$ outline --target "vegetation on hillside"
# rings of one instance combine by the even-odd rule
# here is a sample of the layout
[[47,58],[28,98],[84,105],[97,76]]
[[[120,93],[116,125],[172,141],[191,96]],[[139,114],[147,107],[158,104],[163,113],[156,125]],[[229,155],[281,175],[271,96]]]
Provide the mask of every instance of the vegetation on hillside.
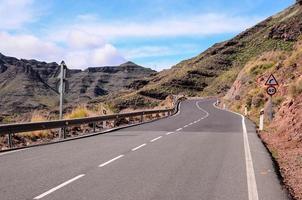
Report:
[[266,93],[266,88],[265,83],[270,74],[274,74],[280,84],[277,88],[278,92],[273,96],[274,114],[275,117],[273,122],[269,123],[267,115],[265,117],[265,130],[260,133],[260,136],[269,148],[273,156],[279,164],[284,181],[292,195],[297,199],[302,199],[302,178],[298,178],[302,176],[302,162],[299,160],[302,155],[302,64],[302,37],[294,45],[292,50],[274,51],[266,52],[253,58],[246,64],[237,77],[234,83],[224,99],[230,109],[235,110],[244,114],[244,107],[248,106],[248,117],[258,124],[260,110],[264,108],[267,114],[268,102],[269,97]]

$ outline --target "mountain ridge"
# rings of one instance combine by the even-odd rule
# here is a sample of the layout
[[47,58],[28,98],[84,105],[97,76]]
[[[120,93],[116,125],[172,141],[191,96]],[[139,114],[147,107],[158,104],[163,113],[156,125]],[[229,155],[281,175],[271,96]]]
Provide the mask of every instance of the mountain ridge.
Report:
[[[30,112],[34,110],[55,110],[58,103],[57,93],[58,95],[58,77],[60,73],[60,65],[54,62],[48,63],[35,60],[18,59],[0,54],[0,93],[1,97],[0,102],[0,111],[4,114],[18,114]],[[69,83],[70,88],[66,95],[66,103],[77,104],[86,103],[93,98],[106,95],[110,93],[122,90],[129,90],[129,86],[133,81],[142,80],[156,73],[155,71],[148,68],[145,68],[129,61],[118,66],[90,67],[84,70],[74,69],[68,69],[66,78]]]

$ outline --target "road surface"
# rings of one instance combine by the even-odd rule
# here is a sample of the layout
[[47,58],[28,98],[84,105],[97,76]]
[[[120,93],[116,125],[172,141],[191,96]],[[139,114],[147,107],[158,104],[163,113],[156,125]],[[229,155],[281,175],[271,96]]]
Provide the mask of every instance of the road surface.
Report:
[[268,153],[256,135],[253,124],[239,115],[215,108],[213,99],[182,101],[179,113],[172,117],[102,135],[45,146],[31,148],[15,152],[0,154],[0,200],[30,200],[35,199],[54,200],[193,200],[271,200],[288,199],[287,194],[281,187]]

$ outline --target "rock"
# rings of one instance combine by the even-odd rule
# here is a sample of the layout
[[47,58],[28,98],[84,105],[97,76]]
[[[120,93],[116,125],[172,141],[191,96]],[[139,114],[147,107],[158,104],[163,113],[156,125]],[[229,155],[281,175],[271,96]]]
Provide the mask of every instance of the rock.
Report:
[[294,103],[293,100],[291,100],[288,105],[288,108],[290,108],[293,104]]

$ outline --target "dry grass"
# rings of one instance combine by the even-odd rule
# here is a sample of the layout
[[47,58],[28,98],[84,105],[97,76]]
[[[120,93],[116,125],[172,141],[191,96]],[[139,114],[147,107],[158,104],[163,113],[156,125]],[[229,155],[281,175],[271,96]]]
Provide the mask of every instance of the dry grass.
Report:
[[85,105],[81,105],[73,109],[70,113],[66,114],[64,118],[67,119],[74,119],[83,118],[87,117],[92,116],[92,111],[88,110],[86,106]]
[[301,94],[302,92],[302,79],[299,80],[295,82],[296,83],[291,84],[289,88],[289,92],[292,98],[294,98]]
[[[34,140],[32,139],[41,138],[48,138],[53,136],[50,130],[40,130],[42,131],[37,131],[21,133],[19,134],[22,136]],[[48,120],[43,114],[36,112],[35,111],[32,115],[30,123],[31,122],[37,122],[48,121]]]

